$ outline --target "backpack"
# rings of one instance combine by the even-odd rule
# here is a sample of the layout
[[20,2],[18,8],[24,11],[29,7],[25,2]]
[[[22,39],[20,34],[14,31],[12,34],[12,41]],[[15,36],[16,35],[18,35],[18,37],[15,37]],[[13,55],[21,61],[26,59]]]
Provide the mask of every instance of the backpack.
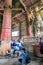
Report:
[[26,62],[27,64],[31,62],[31,59],[28,53],[28,56],[26,58]]

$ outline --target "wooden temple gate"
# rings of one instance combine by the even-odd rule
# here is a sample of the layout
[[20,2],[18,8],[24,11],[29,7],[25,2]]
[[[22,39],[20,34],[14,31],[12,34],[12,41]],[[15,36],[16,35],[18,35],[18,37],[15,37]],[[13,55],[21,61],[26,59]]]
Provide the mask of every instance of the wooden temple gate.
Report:
[[[31,4],[32,3],[33,4],[33,1],[32,0],[30,0],[29,1],[27,0],[26,1],[24,0],[22,1],[22,0],[19,1],[20,1],[24,8],[24,10],[22,8],[12,8],[12,2],[13,0],[4,0],[3,5],[0,6],[4,6],[4,8],[0,8],[0,11],[4,11],[4,14],[3,14],[2,32],[1,32],[0,38],[3,41],[4,39],[5,43],[2,42],[3,43],[2,46],[4,46],[4,47],[2,47],[3,48],[3,50],[4,51],[3,54],[5,54],[6,50],[8,50],[10,47],[8,48],[9,45],[6,44],[10,41],[11,41],[11,26],[12,24],[11,23],[12,22],[12,19],[13,19],[18,22],[18,21],[21,22],[26,20],[27,23],[27,36],[29,36],[29,37],[33,37],[33,33],[32,33],[32,25],[28,24],[31,18],[32,19],[34,16],[33,16],[34,15],[29,13],[29,11],[28,11],[29,9],[27,9],[27,5],[30,3]],[[13,18],[12,18],[12,10],[21,10],[22,12],[21,13],[14,16]],[[32,11],[31,11],[31,6],[30,7],[30,11],[33,13],[32,11],[34,10],[32,9]],[[26,13],[26,16],[24,16],[24,13]],[[21,34],[20,34],[20,38],[21,38]],[[7,43],[6,41],[8,41]],[[5,45],[7,46],[5,47]],[[21,19],[21,18],[23,18]],[[33,8],[33,7],[32,7]],[[4,47],[5,47],[5,48]]]
[[[1,32],[1,37],[0,38],[1,38],[1,40],[2,40],[6,38],[7,40],[11,40],[11,26],[12,24],[11,23],[12,22],[12,10],[22,10],[22,15],[21,14],[15,17],[15,16],[13,18],[15,18],[18,19],[18,20],[15,21],[21,21],[21,20],[19,20],[20,15],[21,15],[21,17],[24,16],[24,20],[26,16],[23,15],[23,9],[22,8],[12,8],[12,2],[13,0],[10,0],[8,1],[8,0],[4,0],[3,4],[1,5],[2,6],[2,8],[0,8],[0,11],[4,11],[4,14],[3,14],[3,24],[2,24],[2,32]],[[28,20],[32,19],[32,17],[33,15],[32,14],[29,14],[29,11],[27,10],[27,7],[29,3],[31,4],[31,3],[34,3],[32,1],[29,0],[29,1],[27,0],[25,1],[23,0],[24,1],[20,0],[21,4],[22,4],[25,10],[24,11],[26,11],[26,13],[28,18]],[[33,33],[32,33],[32,26],[31,25],[30,26],[27,24],[27,35],[31,37],[33,36]],[[22,17],[22,20],[24,21]],[[26,3],[28,3],[26,4]],[[4,6],[4,8],[3,7]],[[2,2],[2,1],[1,2]],[[20,18],[21,19],[21,18]],[[14,19],[15,20],[15,19]]]

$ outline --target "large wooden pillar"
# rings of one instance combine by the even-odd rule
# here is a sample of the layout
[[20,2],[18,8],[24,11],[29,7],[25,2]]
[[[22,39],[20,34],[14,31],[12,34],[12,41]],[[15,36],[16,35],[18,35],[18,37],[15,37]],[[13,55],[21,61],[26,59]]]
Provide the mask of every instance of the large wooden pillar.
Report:
[[19,38],[20,40],[22,35],[21,32],[22,32],[21,29],[21,21],[19,24]]
[[32,25],[29,25],[28,27],[29,37],[33,37],[32,29]]
[[[30,25],[30,19],[31,17],[28,11],[27,10],[26,22],[27,30],[27,34],[29,37],[33,37],[32,26],[32,25],[31,23]],[[32,20],[31,22],[32,24]]]
[[[2,29],[1,36],[1,40],[5,39],[10,40],[11,40],[11,9],[9,8],[5,8],[4,11],[3,20]],[[5,4],[6,2],[5,6],[12,6],[12,0],[5,0]]]
[[41,0],[42,2],[43,4],[43,0]]

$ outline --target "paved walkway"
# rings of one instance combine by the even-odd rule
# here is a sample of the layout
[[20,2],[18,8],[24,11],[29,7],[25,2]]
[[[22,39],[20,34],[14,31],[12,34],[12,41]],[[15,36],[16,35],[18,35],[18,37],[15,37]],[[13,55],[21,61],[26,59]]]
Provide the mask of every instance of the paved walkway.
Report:
[[[2,58],[4,59],[0,59],[0,65],[22,65],[18,62],[18,58],[12,58],[6,59]],[[26,65],[43,65],[43,63],[42,61],[41,63],[39,59],[35,59],[33,60],[28,64]]]
[[[4,57],[0,56],[0,65],[22,65],[18,62],[18,58],[20,57],[14,57],[16,58],[12,57],[6,57],[2,56]],[[31,58],[31,62],[28,64],[26,65],[43,65],[43,62],[41,62],[41,58],[36,57],[32,56],[30,56]]]

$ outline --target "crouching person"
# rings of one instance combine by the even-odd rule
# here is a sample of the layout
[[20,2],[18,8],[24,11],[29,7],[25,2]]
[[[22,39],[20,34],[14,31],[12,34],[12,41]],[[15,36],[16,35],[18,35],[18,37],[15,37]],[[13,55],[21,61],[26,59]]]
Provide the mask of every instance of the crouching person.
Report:
[[30,59],[31,60],[28,53],[25,49],[24,47],[22,50],[22,52],[21,57],[23,57],[18,60],[21,62],[21,65],[27,65],[25,64],[30,63]]

